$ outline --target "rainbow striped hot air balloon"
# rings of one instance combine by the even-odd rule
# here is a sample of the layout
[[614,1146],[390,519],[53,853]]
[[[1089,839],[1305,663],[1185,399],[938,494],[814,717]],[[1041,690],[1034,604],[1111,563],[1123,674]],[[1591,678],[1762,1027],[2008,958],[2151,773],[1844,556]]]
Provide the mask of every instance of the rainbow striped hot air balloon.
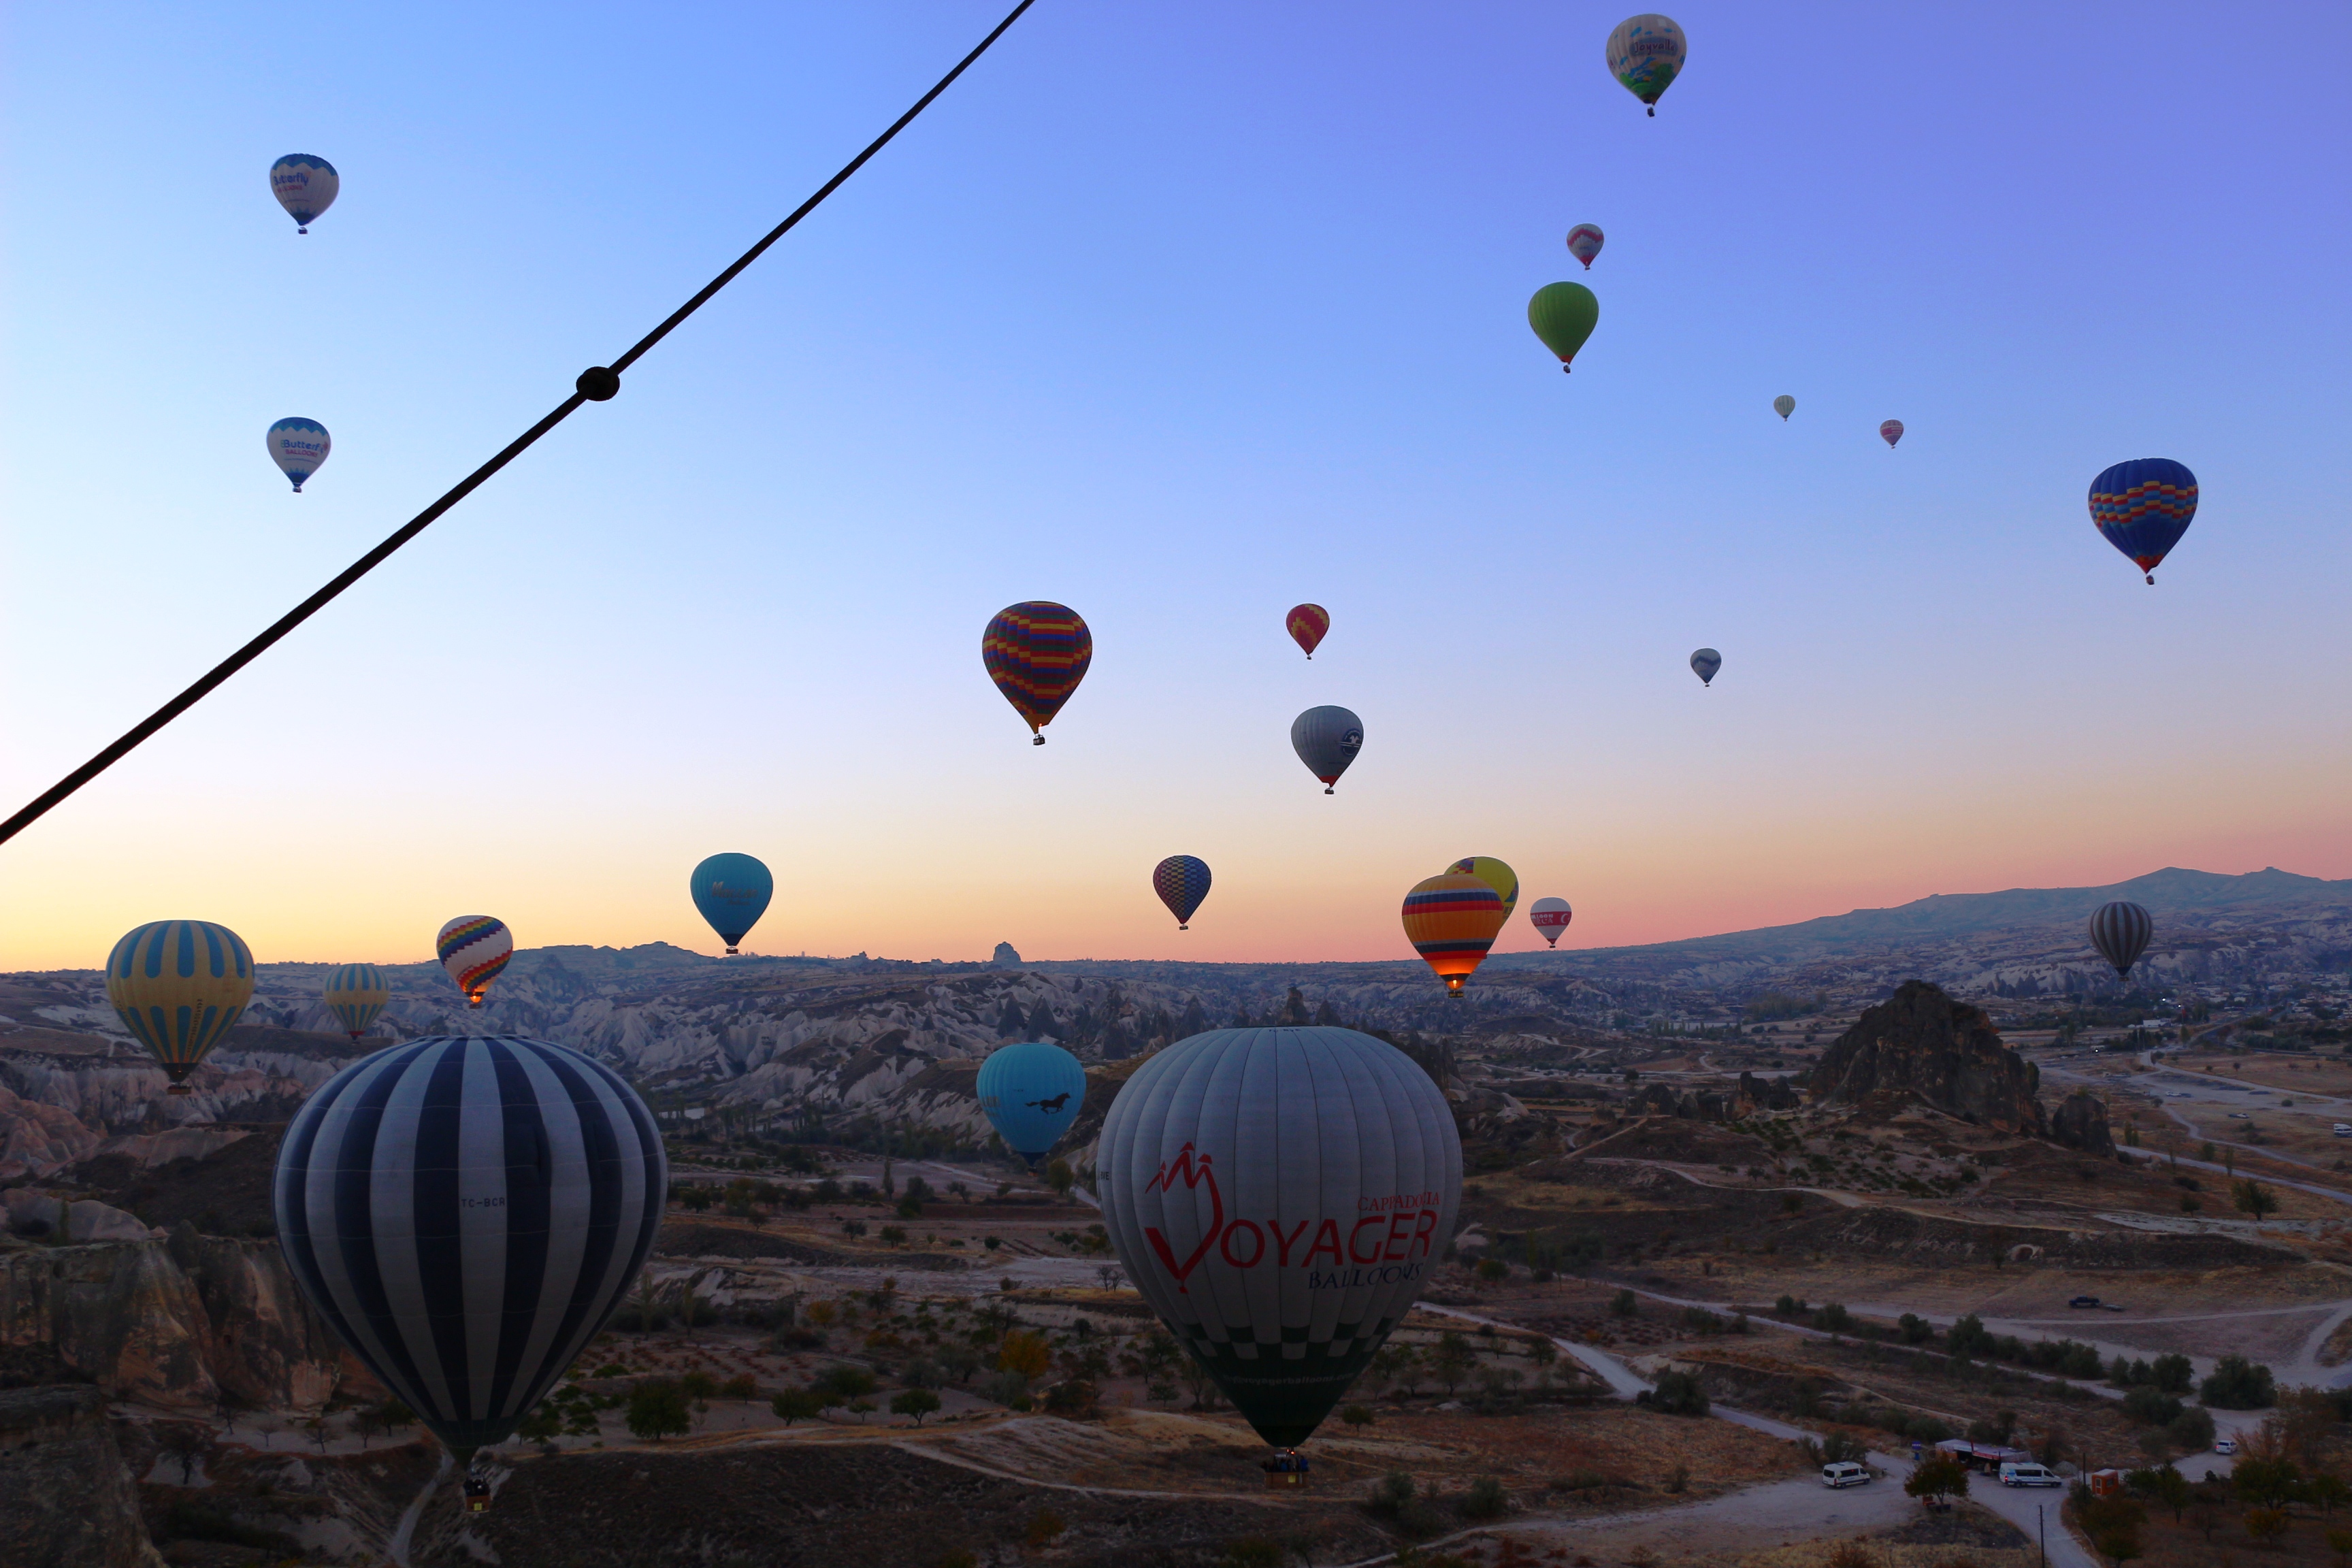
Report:
[[1184,854],[1166,858],[1155,868],[1152,879],[1155,892],[1180,921],[1180,931],[1189,930],[1189,920],[1207,896],[1212,881],[1210,868],[1201,858]]
[[1421,956],[1445,983],[1449,995],[1459,995],[1465,982],[1486,957],[1507,919],[1503,903],[1494,887],[1477,876],[1451,872],[1420,881],[1406,896],[1402,909],[1404,932]]
[[2090,514],[2101,535],[2145,572],[2148,584],[2153,585],[2153,570],[2177,544],[2194,518],[2200,491],[2194,474],[2184,465],[2168,458],[2143,458],[2110,466],[2093,481],[2089,495]]
[[982,652],[986,671],[1008,701],[1033,729],[1034,745],[1045,744],[1042,727],[1050,722],[1084,678],[1091,662],[1092,635],[1081,616],[1066,606],[1048,601],[1029,601],[1008,606],[992,618],[984,630]]
[[252,995],[255,976],[251,953],[242,940],[227,927],[202,921],[174,920],[144,923],[120,938],[109,956],[106,968],[108,998],[130,1032],[157,1058],[170,1080],[169,1094],[190,1094],[184,1080],[220,1037],[235,1025]]
[[389,999],[388,984],[380,968],[366,963],[338,965],[329,972],[323,988],[323,1001],[354,1042],[360,1039],[383,1011]]
[[483,915],[459,916],[446,923],[436,937],[436,953],[446,971],[467,998],[469,1008],[480,1008],[488,985],[510,961],[513,946],[510,931],[499,919]]

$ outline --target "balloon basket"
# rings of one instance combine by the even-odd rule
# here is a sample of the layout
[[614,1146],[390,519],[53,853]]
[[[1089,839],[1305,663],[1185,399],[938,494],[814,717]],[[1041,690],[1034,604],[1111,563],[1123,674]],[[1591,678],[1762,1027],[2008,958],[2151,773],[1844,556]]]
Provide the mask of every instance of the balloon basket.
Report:
[[734,946],[729,946],[725,948],[725,954],[729,956],[740,955],[740,949]]
[[1265,1476],[1265,1483],[1268,1490],[1277,1490],[1303,1489],[1307,1483],[1307,1476],[1296,1470],[1285,1471],[1268,1469]]
[[1035,735],[1033,739],[1033,745],[1041,746],[1045,743],[1045,738],[1041,735]]
[[166,1092],[169,1097],[184,1097],[192,1095],[194,1091],[188,1085],[181,1082],[173,1082],[168,1085]]

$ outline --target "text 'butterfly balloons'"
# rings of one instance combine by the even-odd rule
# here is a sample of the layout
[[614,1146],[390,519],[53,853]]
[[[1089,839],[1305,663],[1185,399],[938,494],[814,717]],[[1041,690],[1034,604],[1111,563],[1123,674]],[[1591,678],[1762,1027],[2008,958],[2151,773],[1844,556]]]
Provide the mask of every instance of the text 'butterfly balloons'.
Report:
[[1594,224],[1579,224],[1569,232],[1566,238],[1567,247],[1588,271],[1603,247],[1604,237],[1602,230]]
[[2153,571],[2184,535],[2196,513],[2200,490],[2194,475],[2186,466],[2168,458],[2144,458],[2116,464],[2103,471],[2093,482],[2089,495],[2090,515],[2102,536],[2146,573],[2148,584],[2153,585]]
[[236,1024],[252,995],[255,981],[253,959],[244,942],[227,927],[203,921],[173,920],[143,923],[121,938],[109,954],[106,969],[106,994],[126,1027],[163,1065],[173,1096],[191,1093],[184,1081],[217,1041]]
[[1646,107],[1648,114],[1654,117],[1655,103],[1682,71],[1687,52],[1686,40],[1680,26],[1664,15],[1645,14],[1628,18],[1614,27],[1606,43],[1606,63],[1611,73]]
[[265,440],[271,458],[291,482],[294,492],[300,493],[303,485],[327,459],[332,445],[327,430],[312,419],[294,416],[280,419],[270,425]]
[[1568,901],[1555,897],[1545,897],[1535,901],[1530,908],[1530,922],[1546,939],[1549,946],[1556,948],[1559,938],[1569,927],[1572,919],[1572,910]]
[[499,919],[482,915],[459,916],[446,922],[436,936],[436,955],[447,973],[466,995],[470,1008],[481,1008],[487,989],[510,960],[513,949],[512,934]]
[[1291,742],[1299,759],[1326,787],[1326,795],[1334,794],[1337,782],[1359,754],[1363,742],[1363,723],[1352,711],[1341,707],[1328,705],[1312,708],[1299,714],[1291,727]]
[[1198,858],[1178,854],[1163,859],[1153,870],[1152,884],[1157,895],[1180,921],[1179,931],[1189,930],[1189,921],[1209,893],[1212,879],[1209,866]]
[[308,226],[329,208],[339,193],[339,177],[333,166],[324,159],[308,154],[289,154],[277,160],[270,169],[271,191],[298,226],[298,234],[308,234]]
[[1082,680],[1091,662],[1092,637],[1083,618],[1066,606],[1048,601],[1029,601],[1008,606],[991,619],[983,632],[982,651],[984,668],[1007,700],[1032,728],[1036,746],[1045,743],[1041,729],[1052,721]]
[[1286,618],[1286,626],[1289,634],[1310,660],[1316,648],[1328,634],[1330,625],[1330,616],[1322,606],[1308,602],[1292,607]]

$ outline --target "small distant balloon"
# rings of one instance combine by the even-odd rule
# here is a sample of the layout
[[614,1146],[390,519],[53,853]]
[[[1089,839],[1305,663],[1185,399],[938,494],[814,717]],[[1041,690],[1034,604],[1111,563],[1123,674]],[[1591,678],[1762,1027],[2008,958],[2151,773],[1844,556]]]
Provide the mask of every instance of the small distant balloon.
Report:
[[1702,647],[1690,656],[1690,667],[1700,678],[1704,685],[1711,685],[1712,679],[1722,665],[1722,656],[1712,647]]
[[294,416],[279,419],[270,426],[266,437],[268,454],[291,482],[294,492],[300,493],[304,482],[324,463],[332,447],[328,431],[314,420]]
[[1785,394],[1775,397],[1772,404],[1774,409],[1785,422],[1789,419],[1796,405],[1796,400],[1790,395]]
[[324,1004],[353,1041],[358,1041],[382,1013],[389,999],[388,984],[381,969],[371,963],[340,964],[330,970],[321,989]]
[[1445,984],[1448,995],[1456,995],[1487,953],[1506,920],[1504,906],[1495,889],[1480,878],[1464,873],[1451,872],[1418,882],[1406,896],[1402,910],[1404,932],[1418,952]]
[[1905,433],[1905,426],[1900,420],[1890,419],[1883,422],[1878,432],[1890,448],[1895,447]]
[[106,965],[106,995],[128,1030],[152,1052],[166,1073],[172,1096],[191,1093],[184,1081],[215,1043],[236,1024],[252,995],[255,981],[254,963],[246,943],[227,927],[203,921],[172,920],[143,923],[121,938],[110,952]]
[[1546,939],[1549,946],[1555,948],[1559,936],[1568,929],[1572,919],[1572,910],[1568,901],[1555,897],[1547,897],[1537,900],[1530,908],[1530,922]]
[[1564,373],[1570,369],[1570,363],[1598,324],[1598,301],[1591,291],[1580,284],[1562,281],[1545,285],[1531,297],[1528,309],[1529,324],[1539,340],[1560,360]]
[[2116,970],[2119,979],[2124,979],[2144,951],[2152,936],[2152,920],[2148,910],[2135,902],[2109,901],[2094,913],[2089,923],[2089,936],[2095,947]]
[[2148,584],[2153,585],[2153,570],[2177,544],[2192,521],[2198,506],[2199,488],[2194,474],[2181,463],[2167,458],[2144,458],[2116,464],[2103,471],[2092,483],[2088,501],[2095,525],[2106,540],[2145,572]]
[[270,169],[271,191],[298,226],[298,234],[308,234],[308,226],[331,206],[339,193],[339,177],[333,166],[322,158],[309,154],[289,154],[277,160]]
[[1334,794],[1336,783],[1356,758],[1363,742],[1363,723],[1352,711],[1341,707],[1328,705],[1309,709],[1297,716],[1291,728],[1291,741],[1297,756],[1326,787],[1326,795]]
[[1608,37],[1606,51],[1607,65],[1612,74],[1654,114],[1654,104],[1681,72],[1686,57],[1686,40],[1680,26],[1664,15],[1643,14],[1622,21]]
[[1507,920],[1516,906],[1519,894],[1519,882],[1515,871],[1506,863],[1493,857],[1478,856],[1457,860],[1447,868],[1448,872],[1476,877],[1495,889],[1501,902],[1504,916]]
[[1589,270],[1593,260],[1604,247],[1604,234],[1599,226],[1590,224],[1579,224],[1568,233],[1566,240],[1567,247],[1574,257]]
[[1330,622],[1329,614],[1321,606],[1308,602],[1293,606],[1286,617],[1286,625],[1289,634],[1310,659],[1315,649],[1328,632]]
[[1033,730],[1034,744],[1044,745],[1043,727],[1051,721],[1076,689],[1091,664],[1092,637],[1084,620],[1069,607],[1049,601],[1030,601],[1010,605],[992,618],[983,631],[982,653],[984,668],[1003,696]]
[[1189,930],[1189,921],[1211,890],[1211,868],[1200,858],[1187,855],[1175,855],[1163,859],[1153,870],[1152,884],[1157,895],[1180,921],[1179,931]]
[[764,912],[773,895],[773,879],[768,868],[754,856],[727,851],[706,858],[694,868],[689,879],[690,895],[699,913],[721,938],[727,955],[738,954],[740,942]]
[[497,918],[481,915],[460,916],[446,922],[436,936],[436,954],[447,973],[466,995],[470,1008],[481,1008],[488,987],[511,959],[513,943],[509,930]]

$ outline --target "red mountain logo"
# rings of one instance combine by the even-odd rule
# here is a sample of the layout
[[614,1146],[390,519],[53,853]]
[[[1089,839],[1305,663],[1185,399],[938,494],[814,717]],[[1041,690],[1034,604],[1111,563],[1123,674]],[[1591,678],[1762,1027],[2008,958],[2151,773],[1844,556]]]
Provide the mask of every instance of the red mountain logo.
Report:
[[1179,1180],[1188,1191],[1206,1184],[1212,1200],[1213,1216],[1197,1246],[1180,1264],[1165,1237],[1157,1227],[1145,1226],[1145,1236],[1159,1258],[1178,1283],[1180,1293],[1190,1293],[1185,1281],[1216,1242],[1224,1226],[1222,1200],[1208,1154],[1195,1155],[1193,1144],[1186,1142],[1173,1160],[1163,1163],[1145,1190],[1171,1193]]

